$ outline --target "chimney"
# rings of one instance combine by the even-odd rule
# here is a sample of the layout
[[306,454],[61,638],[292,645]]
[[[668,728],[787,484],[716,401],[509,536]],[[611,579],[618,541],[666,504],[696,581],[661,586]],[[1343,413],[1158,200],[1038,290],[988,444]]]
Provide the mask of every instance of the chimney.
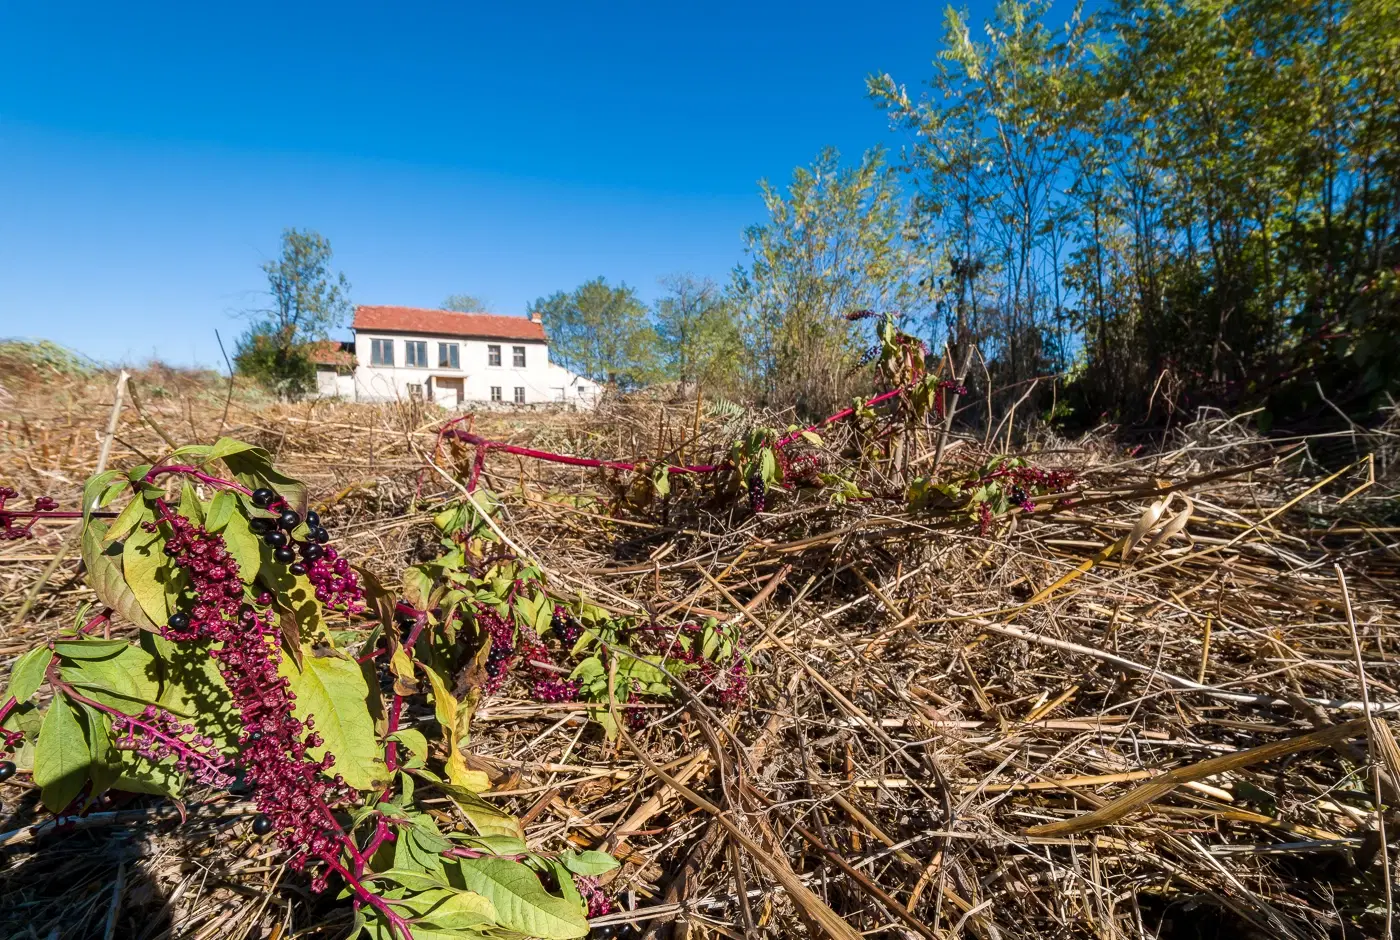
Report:
[[542,323],[542,313],[538,310],[530,312],[529,317],[532,323]]

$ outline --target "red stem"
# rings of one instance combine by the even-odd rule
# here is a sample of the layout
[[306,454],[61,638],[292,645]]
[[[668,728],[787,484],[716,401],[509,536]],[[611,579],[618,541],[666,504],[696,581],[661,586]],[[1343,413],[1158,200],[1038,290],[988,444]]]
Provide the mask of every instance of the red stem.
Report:
[[[475,492],[488,450],[498,450],[511,454],[566,465],[593,468],[604,468],[627,472],[636,471],[639,464],[629,462],[572,456],[513,445],[488,439],[472,432],[457,429],[452,426],[472,416],[468,415],[454,419],[439,431],[439,440],[447,436],[477,447],[467,488],[469,492]],[[803,434],[843,419],[855,413],[856,408],[845,409],[782,439],[775,445],[778,449],[796,442]],[[664,468],[668,474],[708,474],[725,470],[726,464],[706,465],[668,465]],[[868,408],[901,394],[905,389],[901,388],[885,392],[870,399],[862,407]]]

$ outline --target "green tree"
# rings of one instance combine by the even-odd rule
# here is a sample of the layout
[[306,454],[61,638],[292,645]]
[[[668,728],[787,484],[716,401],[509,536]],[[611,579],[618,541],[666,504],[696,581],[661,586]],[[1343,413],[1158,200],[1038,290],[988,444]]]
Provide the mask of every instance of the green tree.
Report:
[[654,305],[660,359],[666,374],[688,385],[694,384],[719,389],[729,388],[738,377],[743,353],[740,328],[734,305],[719,287],[708,278],[700,279],[688,274],[673,274],[661,279],[660,283],[666,292]]
[[479,296],[471,294],[459,293],[450,295],[441,302],[439,309],[443,310],[468,313],[483,312],[488,311],[490,307],[490,302]]
[[1118,0],[1087,16],[1077,7],[1064,26],[1050,26],[1046,0],[1001,0],[979,35],[963,13],[949,10],[928,94],[917,101],[888,74],[871,78],[869,91],[912,134],[906,167],[918,188],[916,219],[933,268],[933,298],[958,341],[976,342],[998,380],[1075,369],[1075,395],[1093,416],[1106,409],[1131,419],[1164,399],[1240,406],[1268,402],[1286,412],[1323,407],[1314,389],[1320,382],[1334,401],[1365,410],[1400,390],[1400,307],[1400,225],[1400,29],[1400,0]]
[[328,338],[330,330],[343,324],[351,309],[348,282],[343,273],[331,272],[332,249],[328,240],[312,230],[284,229],[280,259],[266,261],[262,268],[268,279],[270,306],[250,312],[252,324],[239,341],[234,358],[239,372],[253,377],[285,397],[297,396],[313,389],[315,380],[314,367],[307,352],[310,344]]
[[769,403],[796,404],[804,411],[819,411],[846,397],[849,376],[863,342],[860,326],[847,322],[842,315],[861,308],[917,315],[925,300],[918,283],[925,275],[925,263],[913,240],[903,193],[881,150],[868,151],[857,166],[842,168],[837,150],[826,149],[811,167],[796,170],[786,196],[765,181],[761,186],[770,221],[750,228],[744,236],[750,263],[735,270],[733,295],[743,318],[750,373],[758,396]]
[[559,292],[536,300],[529,308],[541,313],[549,342],[551,359],[576,373],[627,388],[643,385],[658,377],[657,335],[649,319],[647,308],[634,289],[624,284],[613,287],[602,276],[582,284],[571,292]]

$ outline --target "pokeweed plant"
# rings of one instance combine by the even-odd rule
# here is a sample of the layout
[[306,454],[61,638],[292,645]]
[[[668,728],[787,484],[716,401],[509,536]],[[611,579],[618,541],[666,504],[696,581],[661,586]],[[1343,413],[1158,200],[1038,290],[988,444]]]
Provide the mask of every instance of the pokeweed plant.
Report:
[[[435,589],[416,568],[407,573],[401,601],[339,555],[317,513],[307,509],[307,487],[276,470],[266,450],[226,438],[213,445],[180,448],[157,464],[100,474],[87,482],[83,493],[81,544],[87,580],[105,609],[15,661],[0,709],[0,739],[6,773],[31,773],[44,806],[59,817],[87,813],[110,790],[180,797],[191,786],[244,792],[257,805],[251,833],[276,840],[290,868],[306,872],[317,892],[335,882],[356,910],[356,932],[381,940],[412,937],[456,940],[513,935],[563,940],[588,934],[587,916],[609,904],[595,880],[618,864],[602,852],[548,854],[529,849],[519,822],[480,796],[491,785],[483,772],[468,769],[462,752],[471,704],[437,672],[436,652],[454,636],[454,609],[433,609]],[[401,724],[407,698],[430,695],[448,746],[440,760],[421,731]],[[416,801],[422,790],[439,791],[460,806],[474,831],[444,830]],[[534,577],[526,565],[497,569],[490,590]],[[134,641],[110,637],[114,620],[142,628]],[[392,684],[392,705],[382,702],[381,670]],[[406,618],[412,624],[405,638],[395,630]],[[105,509],[124,498],[120,513]]]
[[[595,704],[590,713],[610,740],[618,733],[606,694],[608,668],[616,662],[616,694],[628,721],[640,724],[646,707],[676,702],[675,679],[717,706],[732,707],[745,701],[750,667],[737,626],[710,620],[665,626],[645,617],[613,614],[582,599],[558,596],[550,590],[542,572],[503,546],[488,521],[498,503],[489,491],[477,489],[468,499],[446,508],[435,517],[443,551],[437,558],[406,570],[403,594],[407,607],[396,613],[402,642],[389,635],[382,640],[396,677],[408,683],[420,668],[433,688],[436,702],[447,703],[455,694],[456,716],[438,715],[453,754],[452,727],[465,736],[465,721],[482,697],[518,690],[539,702],[577,701]],[[456,783],[468,783],[471,771],[449,764],[447,770]]]
[[[1036,500],[1065,493],[1076,481],[1077,474],[1071,469],[1047,469],[1036,466],[1024,458],[997,456],[963,477],[941,482],[930,477],[920,477],[911,482],[908,492],[909,508],[914,511],[955,508],[965,511],[969,519],[978,524],[980,535],[988,536],[996,518],[1004,515],[1014,507],[1025,513],[1033,513],[1039,508]],[[1073,498],[1060,496],[1056,503],[1066,504]]]

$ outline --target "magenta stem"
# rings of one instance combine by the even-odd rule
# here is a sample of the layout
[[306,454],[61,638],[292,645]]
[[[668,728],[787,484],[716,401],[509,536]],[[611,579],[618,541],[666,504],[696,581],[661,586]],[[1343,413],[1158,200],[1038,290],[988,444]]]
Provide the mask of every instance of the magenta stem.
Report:
[[249,496],[252,491],[238,483],[209,475],[190,465],[165,465],[153,467],[144,478],[145,482],[153,482],[159,476],[175,473],[186,475],[215,488],[233,490]]
[[[491,440],[480,435],[452,427],[471,416],[463,416],[450,422],[439,431],[439,440],[447,436],[477,447],[467,487],[468,492],[475,492],[488,450],[497,450],[511,454],[560,464],[590,468],[602,468],[628,472],[636,471],[640,464],[622,461],[580,457],[533,449]],[[795,442],[804,434],[848,417],[855,413],[856,408],[847,408],[778,441],[776,447],[781,449]],[[706,465],[668,465],[664,468],[668,474],[708,474],[725,470],[726,464]],[[901,388],[885,392],[866,401],[863,406],[868,408],[901,394],[905,389]]]
[[384,899],[366,889],[360,881],[336,859],[326,857],[325,862],[330,869],[338,874],[344,879],[354,895],[357,902],[370,905],[388,920],[392,930],[399,932],[405,940],[412,940],[411,926],[403,917],[396,913]]
[[228,779],[227,762],[220,764],[203,751],[175,736],[165,733],[141,718],[127,714],[84,695],[59,678],[55,666],[52,662],[48,668],[47,677],[52,687],[74,701],[81,703],[118,719],[125,723],[139,728],[152,737],[191,757],[204,767],[209,774]]

